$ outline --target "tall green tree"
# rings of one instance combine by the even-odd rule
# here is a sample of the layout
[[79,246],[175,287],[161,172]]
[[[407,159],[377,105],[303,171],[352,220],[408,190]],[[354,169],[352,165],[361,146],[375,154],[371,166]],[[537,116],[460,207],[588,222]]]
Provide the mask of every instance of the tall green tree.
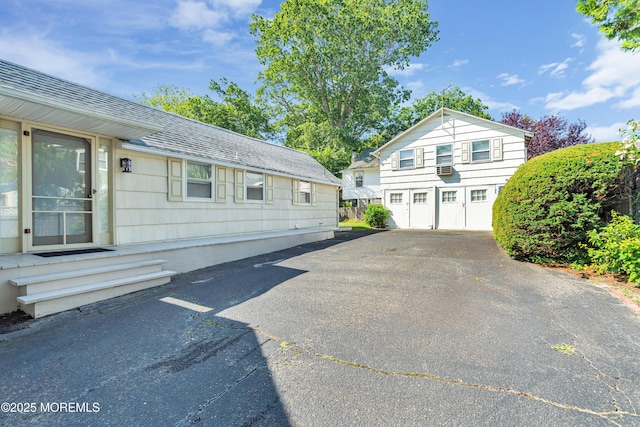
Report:
[[415,100],[410,104],[397,109],[386,121],[386,124],[382,131],[372,136],[369,140],[368,145],[372,147],[377,147],[382,145],[400,133],[408,129],[426,117],[443,107],[452,109],[470,114],[479,117],[487,119],[492,119],[487,110],[490,108],[482,102],[480,98],[476,98],[466,93],[456,86],[452,87],[450,86],[439,92],[432,92],[421,98]]
[[223,78],[219,81],[212,80],[209,87],[219,101],[217,101],[206,95],[194,95],[187,89],[171,85],[158,84],[152,94],[143,93],[139,95],[134,95],[140,103],[149,106],[233,131],[248,136],[263,139],[269,139],[275,132],[270,120],[269,108],[256,102],[251,95],[236,84]]
[[623,42],[621,48],[625,50],[636,51],[640,49],[640,0],[578,0],[577,11],[586,16],[592,19],[592,23],[597,24],[602,32],[608,39],[612,39],[616,38]]
[[425,0],[285,0],[272,20],[254,14],[250,30],[257,40],[256,52],[259,61],[265,68],[258,76],[262,85],[258,93],[279,107],[281,122],[286,133],[285,144],[294,148],[324,151],[327,146],[347,152],[360,149],[362,137],[388,115],[396,105],[407,100],[409,95],[386,70],[403,68],[409,65],[410,58],[420,55],[437,39],[437,22],[430,20]]

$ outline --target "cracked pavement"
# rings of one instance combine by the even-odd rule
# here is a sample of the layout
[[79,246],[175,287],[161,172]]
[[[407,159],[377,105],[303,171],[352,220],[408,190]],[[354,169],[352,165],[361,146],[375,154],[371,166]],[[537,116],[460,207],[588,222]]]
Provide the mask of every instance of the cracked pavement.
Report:
[[[36,425],[281,426],[365,425],[369,426],[454,425],[601,425],[640,426],[640,318],[609,291],[572,275],[510,260],[496,245],[489,232],[397,231],[339,233],[332,239],[180,275],[167,285],[7,328],[0,335],[0,401],[16,403],[35,403],[35,412],[0,412],[0,424],[10,426]],[[54,402],[99,404],[98,412],[47,411],[41,405]],[[160,301],[167,296],[214,309],[208,312],[198,312]],[[570,355],[557,350],[561,346],[574,350]]]

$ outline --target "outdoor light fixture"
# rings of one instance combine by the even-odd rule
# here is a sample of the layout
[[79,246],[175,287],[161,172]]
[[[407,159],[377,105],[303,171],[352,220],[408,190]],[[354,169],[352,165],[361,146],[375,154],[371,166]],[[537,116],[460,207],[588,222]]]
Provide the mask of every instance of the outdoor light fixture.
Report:
[[132,172],[131,166],[132,164],[132,160],[129,158],[121,158],[120,161],[120,165],[122,169],[122,173],[123,172],[129,173]]

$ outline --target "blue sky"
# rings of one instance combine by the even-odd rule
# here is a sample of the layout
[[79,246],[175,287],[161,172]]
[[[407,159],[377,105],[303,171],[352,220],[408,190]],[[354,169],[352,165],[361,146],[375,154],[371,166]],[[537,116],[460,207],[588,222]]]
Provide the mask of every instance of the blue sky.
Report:
[[[589,132],[599,141],[618,140],[617,132],[631,118],[640,119],[640,55],[620,51],[617,43],[604,40],[595,26],[575,11],[576,0],[524,2],[509,0],[476,1],[472,0],[430,0],[429,7],[431,17],[439,22],[440,40],[402,72],[390,72],[417,97],[454,85],[479,98],[490,107],[490,115],[499,120],[503,112],[516,109],[535,118],[558,113],[572,122],[581,119],[587,123]],[[3,10],[0,16],[0,57],[4,59],[132,100],[133,94],[152,93],[156,84],[175,84],[197,94],[208,93],[209,80],[225,77],[250,91],[256,89],[255,78],[260,68],[254,52],[255,41],[248,31],[252,12],[270,17],[280,8],[278,0],[3,0]]]

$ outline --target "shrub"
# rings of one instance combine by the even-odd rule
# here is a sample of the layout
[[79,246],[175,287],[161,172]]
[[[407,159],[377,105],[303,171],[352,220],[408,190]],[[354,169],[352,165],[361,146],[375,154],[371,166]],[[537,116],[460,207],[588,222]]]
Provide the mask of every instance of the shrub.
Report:
[[592,262],[591,267],[599,273],[609,272],[628,275],[630,282],[640,283],[640,226],[636,225],[630,217],[612,211],[612,218],[609,224],[599,230],[588,231],[588,241],[591,246],[587,250]]
[[375,228],[384,228],[386,225],[386,221],[390,213],[391,212],[380,204],[369,204],[366,209],[364,219],[367,224],[368,225]]
[[535,158],[522,165],[508,181],[493,205],[493,229],[496,240],[510,255],[517,259],[543,263],[548,262],[588,262],[588,256],[585,244],[587,240],[587,231],[601,228],[603,219],[615,204],[616,191],[623,186],[625,162],[615,155],[619,143],[601,143],[576,146],[554,151]]

